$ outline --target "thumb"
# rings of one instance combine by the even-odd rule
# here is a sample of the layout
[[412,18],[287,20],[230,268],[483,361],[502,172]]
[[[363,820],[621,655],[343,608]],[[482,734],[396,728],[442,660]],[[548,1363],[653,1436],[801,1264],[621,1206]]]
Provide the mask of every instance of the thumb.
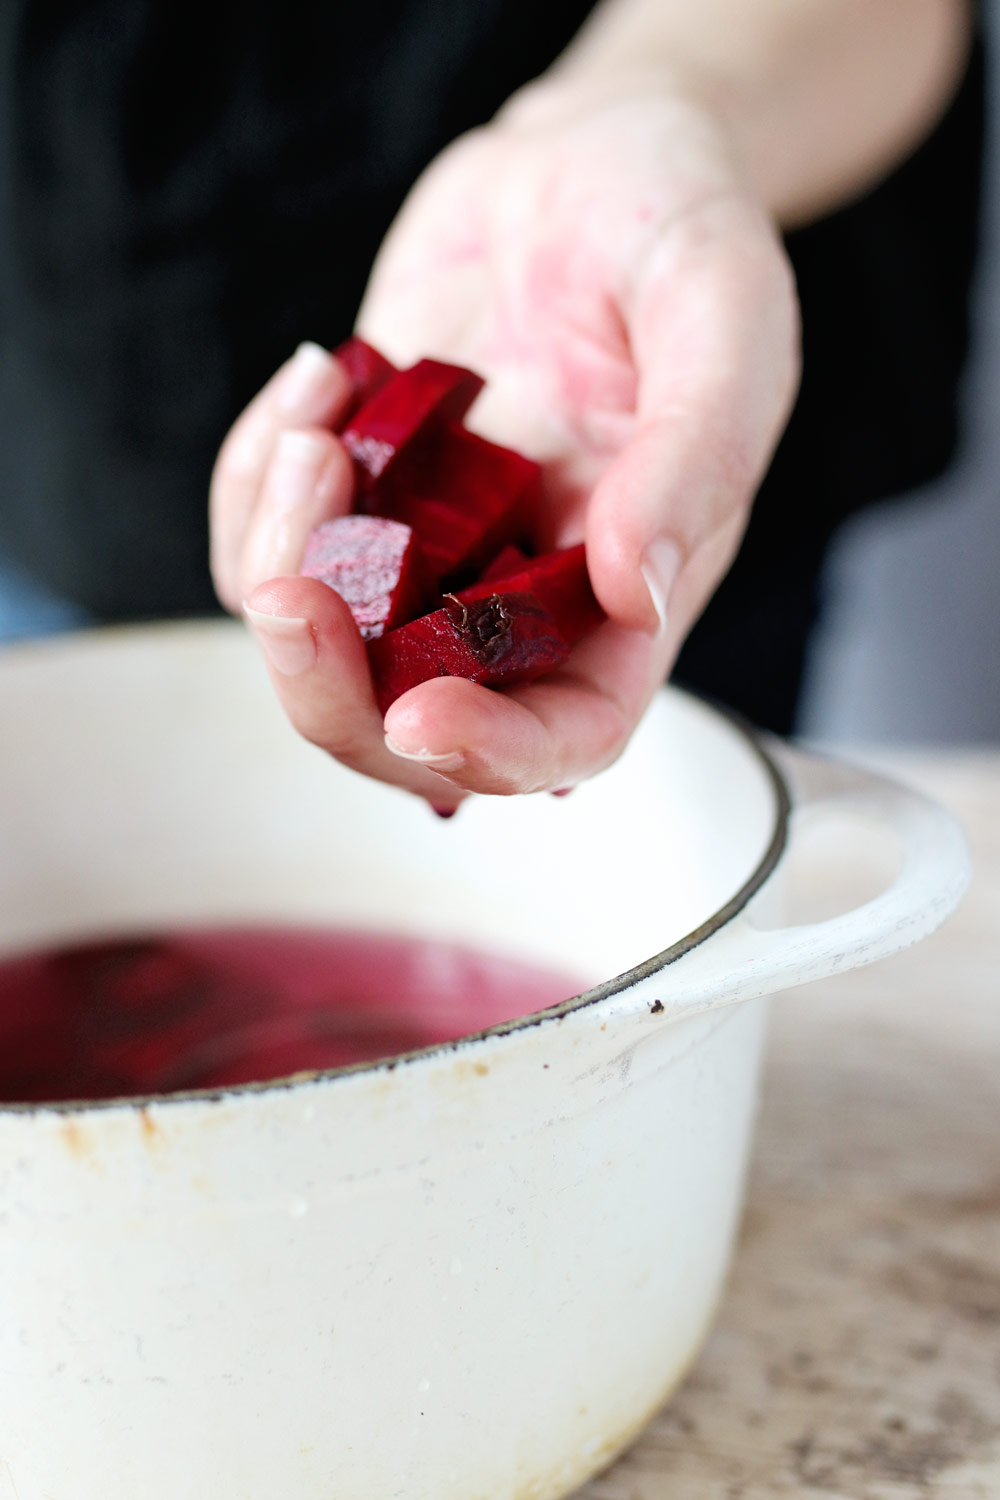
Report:
[[661,635],[670,615],[671,633],[683,623],[682,636],[691,625],[732,560],[746,525],[758,473],[748,454],[724,456],[717,438],[693,429],[693,424],[667,420],[636,436],[601,479],[588,508],[586,536],[589,572],[598,599],[611,618],[631,628]]
[[797,381],[797,311],[787,265],[775,240],[754,215],[736,223],[719,215],[714,234],[684,237],[653,257],[640,279],[628,322],[638,378],[636,423],[632,436],[600,479],[588,505],[586,538],[591,579],[602,606],[620,624],[658,634],[670,610],[672,632],[686,633],[731,560],[748,519],[751,502],[790,409]]

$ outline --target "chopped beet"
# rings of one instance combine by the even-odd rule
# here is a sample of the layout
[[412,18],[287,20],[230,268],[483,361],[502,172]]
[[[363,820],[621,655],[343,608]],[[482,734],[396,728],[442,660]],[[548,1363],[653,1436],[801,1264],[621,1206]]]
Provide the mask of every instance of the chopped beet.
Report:
[[393,701],[417,684],[441,676],[459,677],[491,687],[507,686],[532,680],[563,663],[570,652],[550,613],[530,593],[504,592],[467,604],[452,599],[445,607],[420,618],[369,643],[368,654],[380,711],[384,714]]
[[[366,642],[376,693],[383,711],[407,689],[435,676],[457,676],[495,688],[534,679],[564,662],[572,646],[606,618],[591,589],[583,545],[531,559],[515,544],[529,534],[542,479],[539,464],[466,430],[461,422],[484,382],[469,370],[428,359],[400,372],[361,339],[352,338],[334,352],[347,368],[354,387],[353,414],[343,426],[342,441],[354,458],[358,487],[354,515],[321,525],[310,537],[302,572],[326,583],[344,597]],[[446,605],[423,616],[433,589],[445,592]]]
[[343,442],[354,459],[360,491],[366,492],[393,467],[398,456],[414,442],[445,423],[460,423],[485,383],[482,378],[463,368],[424,358],[409,370],[398,372],[354,413],[343,433]]
[[526,554],[517,545],[507,544],[481,572],[479,583],[496,582],[522,570],[529,560]]
[[[531,594],[550,612],[565,640],[572,646],[607,617],[593,594],[587,570],[584,544],[551,552],[525,562],[523,566],[502,579],[505,591]],[[458,597],[464,604],[489,597],[496,585],[484,579],[459,592]]]
[[419,548],[411,529],[400,522],[374,517],[352,515],[331,520],[315,528],[309,538],[301,571],[304,576],[315,578],[333,588],[346,602],[364,639],[371,640],[412,620],[422,610],[427,598],[427,584]]
[[351,382],[352,390],[349,404],[340,421],[341,429],[359,408],[377,394],[397,372],[394,366],[377,351],[357,336],[352,336],[331,352],[344,365]]
[[454,424],[440,430],[420,451],[399,464],[368,501],[369,510],[410,524],[418,535],[430,572],[447,586],[471,576],[512,537],[521,535],[539,489],[540,465]]

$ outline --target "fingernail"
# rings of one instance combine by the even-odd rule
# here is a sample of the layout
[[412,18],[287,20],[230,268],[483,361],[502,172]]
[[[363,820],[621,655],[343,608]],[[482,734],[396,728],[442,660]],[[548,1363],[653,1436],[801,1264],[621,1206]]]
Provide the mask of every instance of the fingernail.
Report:
[[282,376],[279,397],[279,406],[287,410],[297,409],[328,383],[335,369],[330,355],[316,343],[304,342],[299,346],[286,366]]
[[330,452],[328,447],[320,437],[306,431],[290,430],[282,433],[277,440],[274,456],[268,476],[268,498],[282,512],[297,508],[313,497],[324,475],[324,469],[329,467]]
[[569,795],[574,789],[572,786],[566,786],[552,791],[551,795],[555,797],[564,797]]
[[264,580],[298,571],[307,528],[303,511],[318,521],[327,504],[336,478],[337,466],[331,459],[329,447],[321,438],[309,432],[294,430],[282,433],[277,440],[273,457],[267,473],[261,504],[248,536],[243,569],[243,592],[248,595]]
[[451,819],[458,811],[458,807],[451,807],[434,804],[430,804],[432,811],[441,819]]
[[679,548],[673,540],[661,536],[650,542],[643,552],[640,563],[640,571],[645,582],[658,620],[657,635],[662,635],[667,628],[669,599],[682,563],[682,556]]
[[464,756],[459,752],[440,754],[435,754],[426,748],[411,750],[404,748],[387,733],[385,737],[386,748],[393,754],[410,761],[425,765],[430,769],[440,772],[456,771],[463,764]]
[[314,666],[317,655],[315,640],[307,619],[272,615],[253,609],[244,603],[244,613],[255,634],[268,661],[281,675],[296,676]]

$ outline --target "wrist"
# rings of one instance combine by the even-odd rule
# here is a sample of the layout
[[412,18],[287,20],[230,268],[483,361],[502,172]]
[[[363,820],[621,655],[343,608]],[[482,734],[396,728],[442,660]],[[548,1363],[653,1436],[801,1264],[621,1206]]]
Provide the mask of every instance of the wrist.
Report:
[[713,101],[711,88],[683,69],[656,65],[586,74],[555,68],[513,95],[496,117],[494,127],[508,138],[550,146],[554,135],[575,137],[576,152],[584,156],[614,141],[623,170],[640,159],[646,162],[651,182],[669,183],[682,200],[685,188],[696,195],[741,197],[766,218],[770,217],[755,188],[734,121]]
[[829,212],[870,188],[910,154],[931,131],[952,98],[964,71],[973,32],[970,0],[869,0],[858,9],[816,0],[795,7],[775,0],[766,9],[770,25],[751,7],[732,8],[706,0],[707,13],[726,14],[728,25],[706,30],[690,8],[633,0],[631,8],[643,23],[613,25],[627,8],[619,3],[598,8],[601,25],[588,27],[545,74],[512,97],[496,119],[503,128],[531,131],[565,125],[607,107],[644,98],[685,105],[713,123],[759,202],[782,227],[793,227]]
[[520,89],[507,100],[495,118],[495,123],[506,129],[529,132],[567,125],[618,105],[646,102],[660,105],[672,103],[708,109],[708,91],[698,87],[695,80],[682,69],[657,62],[604,70],[579,69],[561,59],[547,72]]

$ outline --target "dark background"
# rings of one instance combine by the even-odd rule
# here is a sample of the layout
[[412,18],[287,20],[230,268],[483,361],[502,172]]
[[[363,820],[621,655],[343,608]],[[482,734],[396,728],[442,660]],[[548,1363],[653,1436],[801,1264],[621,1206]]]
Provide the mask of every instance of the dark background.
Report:
[[[516,87],[548,66],[586,15],[590,4],[446,0],[378,0],[366,5],[160,5],[141,0],[6,0],[0,29],[0,553],[101,622],[201,613],[217,609],[207,572],[206,497],[211,461],[234,415],[304,337],[334,345],[350,330],[369,267],[385,230],[419,170],[461,131],[488,119]],[[799,403],[760,496],[743,552],[684,650],[677,677],[781,732],[793,727],[807,644],[819,610],[821,565],[832,532],[855,509],[925,482],[946,468],[956,447],[958,385],[968,340],[968,294],[976,250],[983,127],[983,65],[978,48],[958,99],[937,131],[910,161],[864,200],[788,239],[803,304],[805,370]]]

